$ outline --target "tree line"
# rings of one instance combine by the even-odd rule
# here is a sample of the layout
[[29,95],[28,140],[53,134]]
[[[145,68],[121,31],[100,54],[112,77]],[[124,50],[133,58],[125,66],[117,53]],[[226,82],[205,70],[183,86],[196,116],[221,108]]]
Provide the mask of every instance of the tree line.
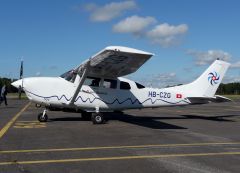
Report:
[[11,83],[14,81],[16,81],[16,79],[2,78],[0,78],[0,90],[4,84],[5,85],[6,85],[7,90],[9,93],[13,93],[18,92],[18,89],[12,86]]
[[240,83],[238,82],[233,83],[223,84],[221,83],[217,91],[217,94],[223,95],[226,94],[235,95],[239,95],[240,93]]
[[[217,91],[217,95],[218,94],[222,95],[227,94],[235,95],[240,94],[240,82],[235,82],[237,83],[233,83],[223,84],[221,83]],[[17,92],[18,92],[18,89],[17,89],[11,85],[12,82],[17,80],[17,79],[1,78],[0,79],[0,87],[1,87],[5,84],[7,88],[8,92],[12,93]]]

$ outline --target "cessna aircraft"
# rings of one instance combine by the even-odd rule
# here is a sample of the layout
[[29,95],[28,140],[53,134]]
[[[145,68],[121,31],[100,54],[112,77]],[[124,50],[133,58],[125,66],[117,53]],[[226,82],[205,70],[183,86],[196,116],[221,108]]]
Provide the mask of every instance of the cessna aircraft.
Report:
[[45,107],[44,111],[38,115],[38,120],[45,123],[48,119],[47,110],[53,111],[57,110],[73,112],[80,112],[83,118],[87,118],[91,117],[93,124],[100,124],[104,122],[104,112],[122,111],[128,109],[133,109],[152,108],[166,106],[181,106],[195,104],[203,104],[211,102],[216,102],[229,101],[229,99],[224,97],[215,95],[217,89],[222,80],[224,75],[230,64],[220,60],[215,60],[213,63],[201,76],[191,83],[184,85],[158,89],[156,88],[147,88],[140,84],[122,77],[134,72],[154,55],[148,52],[126,47],[116,46],[109,46],[104,49],[81,64],[77,67],[65,73],[59,77],[31,77],[21,79],[12,83],[12,85],[18,88],[21,85],[27,96],[30,100],[36,103],[36,105]]

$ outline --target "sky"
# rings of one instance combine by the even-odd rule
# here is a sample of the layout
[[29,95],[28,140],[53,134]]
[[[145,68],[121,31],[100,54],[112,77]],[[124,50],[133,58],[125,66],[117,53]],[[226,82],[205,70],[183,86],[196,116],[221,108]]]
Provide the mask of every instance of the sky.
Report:
[[126,77],[142,83],[148,86],[161,86],[172,85],[191,82],[196,78],[217,58],[228,61],[232,64],[224,79],[223,83],[236,82],[240,82],[240,19],[240,1],[236,0],[136,0],[105,0],[98,1],[84,0],[43,0],[39,1],[33,0],[0,0],[0,77],[19,78],[20,61],[24,59],[24,77],[37,76],[58,76],[67,71],[77,66],[87,59],[107,46],[114,45],[131,47],[156,54],[136,72]]

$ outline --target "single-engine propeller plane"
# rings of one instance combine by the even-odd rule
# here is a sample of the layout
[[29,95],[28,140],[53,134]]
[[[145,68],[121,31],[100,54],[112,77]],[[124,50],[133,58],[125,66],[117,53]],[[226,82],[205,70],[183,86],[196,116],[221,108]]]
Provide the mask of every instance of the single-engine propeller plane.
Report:
[[155,88],[148,88],[134,81],[121,77],[132,73],[136,71],[148,60],[154,55],[148,52],[126,47],[116,46],[109,46],[104,49],[81,64],[77,67],[65,73],[59,77],[32,77],[20,79],[11,84],[17,88],[22,85],[22,87],[29,99],[37,104],[45,107],[44,111],[38,115],[38,121],[43,122],[48,121],[47,110],[53,111],[58,110],[73,112],[80,112],[83,118],[91,117],[93,124],[100,124],[104,122],[104,112],[122,111],[128,109],[132,109],[153,108],[165,106],[181,106],[195,104],[203,104],[211,102],[218,102],[229,101],[229,99],[224,97],[215,95],[217,89],[222,80],[224,75],[230,64],[220,60],[215,60],[211,66],[199,77],[191,83],[183,85],[159,89]]

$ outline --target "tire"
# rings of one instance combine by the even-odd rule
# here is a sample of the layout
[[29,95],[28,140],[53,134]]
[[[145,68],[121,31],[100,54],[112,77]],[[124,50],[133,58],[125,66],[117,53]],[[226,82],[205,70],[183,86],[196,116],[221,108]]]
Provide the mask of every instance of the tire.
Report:
[[103,114],[99,113],[93,113],[92,116],[92,120],[93,124],[103,124],[104,122],[104,118]]
[[39,123],[40,122],[47,122],[48,118],[47,114],[46,113],[43,117],[43,113],[40,113],[38,116]]

